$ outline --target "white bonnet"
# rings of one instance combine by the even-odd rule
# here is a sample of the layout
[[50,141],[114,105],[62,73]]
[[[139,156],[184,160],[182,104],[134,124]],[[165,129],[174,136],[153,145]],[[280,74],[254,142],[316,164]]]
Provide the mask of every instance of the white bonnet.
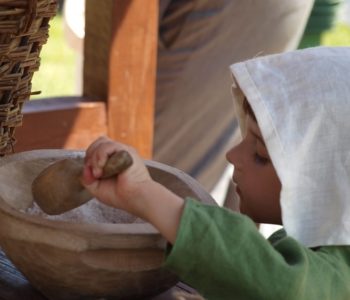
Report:
[[234,79],[233,93],[238,117],[242,114],[241,104],[244,94],[253,109],[270,155],[282,185],[281,196],[282,218],[287,234],[309,247],[324,245],[350,245],[350,47],[317,47],[280,54],[261,57],[232,65],[231,69]]

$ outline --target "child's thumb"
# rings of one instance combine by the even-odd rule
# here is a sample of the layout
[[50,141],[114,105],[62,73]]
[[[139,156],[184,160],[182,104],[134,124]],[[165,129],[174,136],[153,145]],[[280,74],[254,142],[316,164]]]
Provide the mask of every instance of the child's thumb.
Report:
[[85,166],[84,167],[83,172],[81,178],[81,183],[88,191],[93,193],[98,187],[98,181],[94,176],[91,167]]

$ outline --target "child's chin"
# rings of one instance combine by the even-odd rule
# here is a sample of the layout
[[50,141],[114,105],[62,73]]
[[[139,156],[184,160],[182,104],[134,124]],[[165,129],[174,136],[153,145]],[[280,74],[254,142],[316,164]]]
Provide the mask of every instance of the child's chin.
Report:
[[240,201],[239,211],[240,213],[245,215],[251,218],[252,220],[253,218],[253,217],[248,208],[245,206],[244,201]]
[[258,223],[263,223],[262,220],[261,220],[244,205],[244,202],[241,202],[241,204],[239,208],[239,212],[244,215],[250,218],[253,222]]

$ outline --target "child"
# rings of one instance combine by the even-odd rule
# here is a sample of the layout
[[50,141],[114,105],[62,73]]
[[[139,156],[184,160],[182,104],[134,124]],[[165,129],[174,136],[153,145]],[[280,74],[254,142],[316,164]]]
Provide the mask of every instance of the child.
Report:
[[[179,275],[181,279],[194,287],[207,299],[223,300],[228,299],[296,299],[300,300],[325,299],[350,299],[350,146],[350,48],[334,48],[321,47],[258,58],[231,66],[234,79],[233,93],[243,138],[241,143],[228,152],[227,158],[235,167],[233,177],[241,202],[241,215],[222,208],[203,205],[192,199],[182,199],[151,179],[142,161],[131,147],[103,138],[98,139],[87,149],[84,183],[89,190],[104,203],[124,209],[152,223],[173,246],[165,261],[165,266]],[[108,155],[124,148],[133,154],[134,164],[115,180],[98,180]],[[283,230],[277,231],[266,241],[259,232],[253,221],[285,225]]]

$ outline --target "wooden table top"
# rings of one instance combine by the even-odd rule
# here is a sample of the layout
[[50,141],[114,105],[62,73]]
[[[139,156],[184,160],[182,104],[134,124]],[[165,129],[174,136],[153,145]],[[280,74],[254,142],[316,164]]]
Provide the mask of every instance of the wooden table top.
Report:
[[[47,298],[42,295],[34,288],[31,285],[27,280],[16,268],[8,259],[4,253],[0,250],[0,300],[47,300]],[[176,291],[185,291],[189,293],[194,293],[194,290],[182,283],[178,283],[178,284],[169,290],[157,296],[150,299],[144,299],[147,300],[175,300],[173,293]]]

